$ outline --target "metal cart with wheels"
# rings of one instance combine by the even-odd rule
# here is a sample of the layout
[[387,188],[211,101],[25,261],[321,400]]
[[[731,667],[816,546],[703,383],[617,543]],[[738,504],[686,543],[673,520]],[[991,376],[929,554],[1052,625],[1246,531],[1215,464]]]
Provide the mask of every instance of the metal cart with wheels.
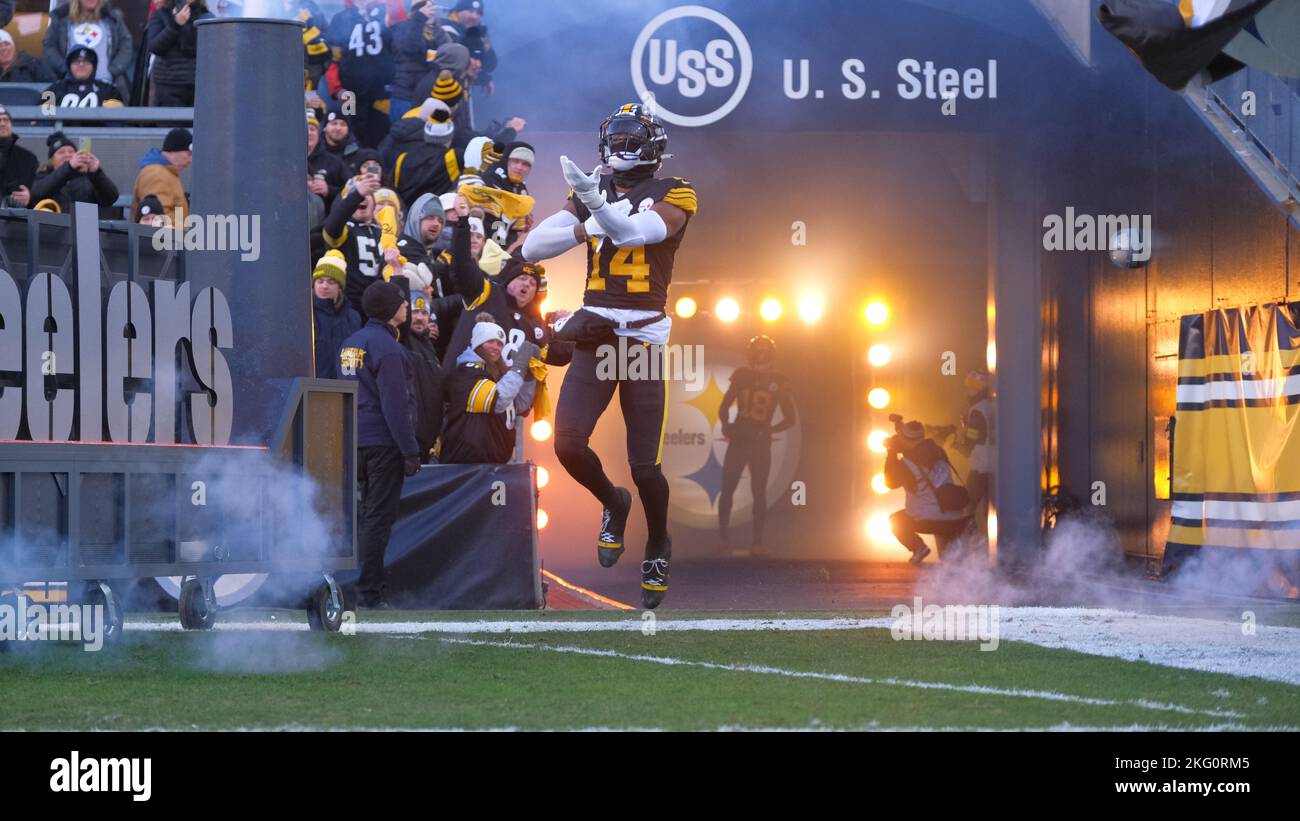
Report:
[[69,603],[104,605],[108,639],[121,635],[123,614],[112,587],[123,580],[164,576],[183,577],[177,610],[184,629],[211,629],[219,612],[212,584],[223,574],[264,573],[292,578],[303,592],[300,603],[313,630],[337,631],[343,622],[343,597],[332,573],[355,568],[355,385],[347,381],[295,379],[290,402],[271,446],[228,446],[93,444],[78,442],[0,442],[0,588],[35,580],[67,582]]

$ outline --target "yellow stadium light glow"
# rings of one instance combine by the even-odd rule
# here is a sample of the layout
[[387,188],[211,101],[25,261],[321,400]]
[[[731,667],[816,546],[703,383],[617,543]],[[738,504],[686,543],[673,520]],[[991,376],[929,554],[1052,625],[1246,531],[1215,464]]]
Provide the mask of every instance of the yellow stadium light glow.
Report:
[[881,495],[889,493],[891,489],[885,484],[885,477],[883,473],[876,473],[871,480],[871,486],[874,492]]
[[868,446],[871,451],[877,453],[885,453],[887,449],[886,441],[890,435],[888,431],[882,430],[875,430],[870,433],[868,437]]
[[823,316],[825,308],[825,301],[823,297],[818,294],[803,296],[799,301],[798,312],[800,317],[805,323],[812,324],[818,322]]
[[881,325],[885,323],[889,315],[888,309],[883,302],[875,301],[867,305],[865,312],[865,317],[869,324],[876,325]]
[[542,316],[544,316],[550,312],[551,301],[549,296],[541,302],[539,310]]
[[874,542],[885,545],[899,545],[890,528],[889,513],[878,513],[872,515],[868,520],[866,526],[867,536]]
[[739,317],[740,311],[738,303],[733,299],[728,297],[722,299],[716,304],[715,311],[717,318],[725,322],[730,322],[734,321]]
[[871,406],[877,410],[885,408],[890,404],[891,398],[889,392],[883,388],[873,388],[868,395],[868,401]]
[[775,321],[781,317],[783,310],[781,303],[776,298],[770,298],[763,301],[760,307],[760,314],[763,319],[770,322]]
[[892,352],[889,346],[884,344],[874,344],[868,351],[868,360],[871,365],[875,367],[882,367],[888,364],[892,357]]
[[540,530],[544,529],[547,525],[549,521],[549,517],[545,510],[539,509],[537,511],[537,528]]
[[536,485],[538,489],[546,487],[549,482],[549,471],[543,466],[538,465],[536,469]]
[[675,312],[678,317],[687,318],[694,316],[697,310],[697,303],[692,297],[680,297],[675,304]]
[[533,439],[538,442],[545,441],[551,437],[553,431],[551,423],[547,420],[539,420],[532,423],[530,429],[530,433]]

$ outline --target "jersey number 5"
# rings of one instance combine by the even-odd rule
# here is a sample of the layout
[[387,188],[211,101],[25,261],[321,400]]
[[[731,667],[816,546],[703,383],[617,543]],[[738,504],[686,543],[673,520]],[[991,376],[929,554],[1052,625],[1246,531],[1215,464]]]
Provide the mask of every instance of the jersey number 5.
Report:
[[[607,275],[611,277],[616,276],[628,277],[625,287],[627,293],[649,292],[650,267],[646,260],[644,245],[625,248],[615,248],[612,256],[609,261]],[[588,278],[588,290],[606,290],[606,281],[600,274],[600,243],[605,238],[588,238],[590,252],[594,258],[592,268],[594,273]]]

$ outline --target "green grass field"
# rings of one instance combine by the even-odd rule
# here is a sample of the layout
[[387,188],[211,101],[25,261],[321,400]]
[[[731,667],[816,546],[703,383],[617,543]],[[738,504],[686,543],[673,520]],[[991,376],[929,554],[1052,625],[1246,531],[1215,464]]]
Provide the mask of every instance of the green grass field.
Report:
[[[119,646],[89,654],[74,644],[37,643],[0,657],[0,730],[92,729],[455,728],[578,729],[582,728],[711,730],[720,728],[871,729],[908,728],[1276,728],[1300,725],[1300,686],[1157,666],[1008,641],[991,653],[970,642],[895,642],[887,629],[821,630],[794,632],[618,632],[446,633],[327,635],[302,632],[220,629],[210,633],[128,631]],[[637,613],[495,614],[398,613],[360,621],[512,619],[640,621]],[[877,616],[884,613],[786,614],[782,617]],[[279,622],[297,618],[280,612]]]

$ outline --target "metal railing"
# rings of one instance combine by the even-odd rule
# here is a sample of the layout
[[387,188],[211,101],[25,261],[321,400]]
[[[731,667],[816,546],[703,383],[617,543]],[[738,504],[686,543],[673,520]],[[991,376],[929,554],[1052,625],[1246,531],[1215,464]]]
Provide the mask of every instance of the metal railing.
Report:
[[1206,125],[1223,143],[1257,184],[1293,222],[1300,229],[1300,183],[1295,172],[1300,159],[1300,101],[1291,82],[1264,71],[1247,68],[1209,86],[1193,81],[1184,89],[1183,96]]

